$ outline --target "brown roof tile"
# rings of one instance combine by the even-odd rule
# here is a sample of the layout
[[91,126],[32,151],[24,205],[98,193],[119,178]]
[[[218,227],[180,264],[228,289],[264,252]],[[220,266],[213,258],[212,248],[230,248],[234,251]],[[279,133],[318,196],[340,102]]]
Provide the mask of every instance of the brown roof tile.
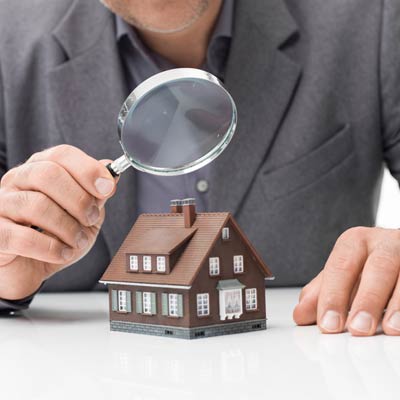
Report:
[[169,227],[165,228],[157,227],[158,228],[153,228],[146,231],[136,240],[129,239],[128,250],[129,248],[129,253],[138,254],[163,254],[167,255],[172,253],[179,247],[193,236],[197,228],[185,228]]
[[[220,233],[222,228],[231,217],[230,213],[225,212],[221,213],[197,213],[195,222],[191,228],[182,228],[184,225],[183,214],[141,214],[103,275],[100,281],[111,282],[119,282],[170,285],[176,285],[191,286],[202,264],[204,259],[212,248]],[[187,238],[192,234],[193,236],[174,267],[170,274],[144,273],[126,272],[126,253],[133,253],[132,248],[140,248],[144,236],[153,236],[151,232],[156,230],[160,232],[171,230],[179,232],[180,238]],[[268,268],[255,251],[239,227],[235,224],[238,230],[257,257],[266,276],[273,276]],[[172,244],[173,239],[170,243],[162,245],[166,248]],[[180,231],[188,231],[187,236]],[[156,251],[160,254],[159,246]]]

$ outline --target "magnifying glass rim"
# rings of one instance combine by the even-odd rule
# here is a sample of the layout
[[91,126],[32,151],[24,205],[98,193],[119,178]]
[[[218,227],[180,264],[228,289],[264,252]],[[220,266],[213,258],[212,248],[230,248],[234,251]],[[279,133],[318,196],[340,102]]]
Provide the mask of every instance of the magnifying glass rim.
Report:
[[[208,164],[221,154],[228,145],[232,138],[236,128],[237,122],[237,111],[235,103],[229,92],[225,89],[217,77],[205,71],[192,68],[177,68],[161,72],[149,78],[137,86],[126,99],[121,108],[118,118],[118,134],[120,139],[120,143],[126,157],[132,166],[141,171],[157,175],[167,175],[172,176],[192,172]],[[141,163],[130,156],[123,145],[122,138],[122,133],[126,120],[128,114],[138,101],[155,89],[164,84],[187,79],[194,79],[203,80],[214,84],[222,89],[230,100],[233,114],[231,124],[218,145],[213,148],[207,153],[201,157],[191,162],[175,168],[156,167]]]

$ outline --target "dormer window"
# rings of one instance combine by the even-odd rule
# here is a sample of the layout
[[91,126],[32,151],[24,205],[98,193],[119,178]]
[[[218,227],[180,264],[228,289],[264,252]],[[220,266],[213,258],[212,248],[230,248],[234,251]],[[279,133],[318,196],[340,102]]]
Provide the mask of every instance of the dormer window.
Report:
[[129,258],[129,269],[132,271],[138,271],[138,256],[136,255],[130,255]]
[[152,267],[151,256],[143,256],[143,270],[146,271],[151,271],[152,269]]
[[157,256],[157,272],[165,272],[166,270],[166,257],[164,256]]
[[209,260],[209,272],[210,276],[218,276],[220,273],[220,268],[219,257],[210,257]]
[[230,232],[229,227],[224,227],[222,230],[222,239],[225,240],[229,240],[230,236]]
[[233,265],[234,273],[243,273],[244,269],[243,255],[235,255],[233,258]]

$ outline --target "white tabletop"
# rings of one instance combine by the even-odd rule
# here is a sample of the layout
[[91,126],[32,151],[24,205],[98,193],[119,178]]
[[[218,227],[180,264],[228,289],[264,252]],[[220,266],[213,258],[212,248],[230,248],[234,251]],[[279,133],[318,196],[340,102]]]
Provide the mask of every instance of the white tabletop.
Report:
[[381,335],[370,338],[353,338],[348,333],[331,336],[320,334],[316,327],[296,327],[292,321],[291,316],[299,291],[295,289],[267,289],[268,330],[264,331],[195,340],[191,341],[115,332],[109,331],[107,294],[103,293],[71,294],[41,294],[36,297],[30,309],[21,316],[0,318],[0,398],[9,400],[62,399],[158,399],[197,399],[201,400],[228,399],[346,399],[400,399],[400,338]]

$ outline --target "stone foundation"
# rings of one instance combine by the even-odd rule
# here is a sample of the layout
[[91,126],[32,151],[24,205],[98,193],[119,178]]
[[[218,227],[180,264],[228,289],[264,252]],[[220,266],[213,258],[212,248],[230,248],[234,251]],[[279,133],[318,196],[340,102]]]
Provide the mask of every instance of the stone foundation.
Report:
[[195,339],[223,335],[248,332],[266,329],[266,319],[261,319],[259,320],[244,321],[192,328],[185,328],[168,326],[145,324],[121,321],[110,321],[110,325],[111,331],[117,331],[150,335],[161,336],[185,339]]

